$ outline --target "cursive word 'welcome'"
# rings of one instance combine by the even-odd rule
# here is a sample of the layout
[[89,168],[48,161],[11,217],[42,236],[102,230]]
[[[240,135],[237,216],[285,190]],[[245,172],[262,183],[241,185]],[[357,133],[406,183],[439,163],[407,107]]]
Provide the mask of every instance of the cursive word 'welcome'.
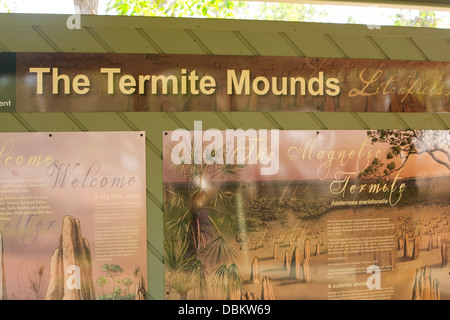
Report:
[[84,171],[79,163],[74,164],[55,161],[47,167],[46,173],[48,177],[53,179],[53,188],[63,188],[67,186],[74,188],[84,188],[88,187],[93,188],[99,187],[103,188],[108,187],[114,188],[133,187],[138,185],[135,177],[117,176],[108,177],[100,175],[101,167],[99,160],[94,162]]

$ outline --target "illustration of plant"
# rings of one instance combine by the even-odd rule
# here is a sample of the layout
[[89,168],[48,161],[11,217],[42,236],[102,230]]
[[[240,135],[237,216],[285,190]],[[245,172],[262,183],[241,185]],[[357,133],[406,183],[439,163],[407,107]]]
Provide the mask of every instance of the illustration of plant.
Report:
[[130,286],[133,284],[133,280],[131,278],[127,277],[127,278],[122,279],[121,284],[122,282],[122,285],[126,287],[125,293],[126,294],[124,295],[129,294],[130,290]]
[[116,285],[115,285],[117,277],[124,272],[124,269],[119,266],[120,265],[114,264],[104,264],[101,269],[104,272],[106,272],[106,276],[112,279],[112,283],[114,287],[113,290],[113,297],[117,296],[116,295]]
[[[370,178],[381,179],[389,177],[393,173],[402,169],[406,164],[412,155],[428,154],[434,161],[450,170],[450,136],[449,131],[441,130],[376,130],[374,131],[368,131],[367,135],[372,144],[379,143],[388,143],[388,149],[385,154],[385,160],[374,158],[370,165],[366,167],[364,171],[360,173],[360,177],[370,179]],[[400,165],[393,160],[400,159]]]
[[232,298],[239,298],[241,292],[243,288],[243,280],[237,267],[235,264],[228,265],[222,265],[218,267],[214,274],[213,279],[214,287],[217,291],[219,289],[226,300],[230,300]]
[[102,292],[102,296],[105,296],[104,287],[104,285],[108,283],[108,280],[106,276],[101,276],[97,279],[96,283],[101,287]]
[[167,269],[166,274],[166,281],[168,284],[168,296],[170,299],[172,289],[178,292],[182,300],[186,299],[188,291],[199,288],[200,293],[206,292],[206,278],[205,269],[200,261],[198,260],[196,255],[187,254],[188,247],[187,243],[183,240],[180,245],[175,239],[171,241],[166,241],[165,246],[165,265]]
[[113,299],[117,299],[122,293],[122,289],[118,286],[116,286],[114,290],[113,297]]
[[197,283],[199,279],[199,273],[193,271],[191,272],[179,272],[171,274],[171,282],[172,288],[178,292],[180,296],[180,300],[186,300],[188,292],[198,287]]
[[[180,161],[180,165],[172,163],[172,172],[182,178],[187,190],[166,190],[168,197],[167,204],[171,213],[168,218],[165,251],[166,259],[165,263],[168,270],[167,280],[169,288],[169,296],[172,289],[178,292],[182,299],[187,297],[187,293],[191,290],[200,289],[201,294],[205,292],[206,284],[205,261],[213,261],[217,264],[232,261],[236,254],[222,233],[224,229],[236,229],[236,225],[230,227],[230,223],[237,220],[232,216],[236,214],[229,211],[229,204],[232,194],[224,190],[218,191],[212,181],[218,180],[223,181],[238,178],[242,165],[219,164],[204,158],[199,162],[195,163],[192,153],[191,161]],[[225,152],[225,147],[220,150],[216,150],[209,156],[214,157],[216,152]]]

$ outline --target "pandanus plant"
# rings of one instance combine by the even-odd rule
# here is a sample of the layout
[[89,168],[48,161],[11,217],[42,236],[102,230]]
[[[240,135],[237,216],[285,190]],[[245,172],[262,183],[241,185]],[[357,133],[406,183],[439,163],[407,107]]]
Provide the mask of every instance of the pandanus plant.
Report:
[[222,265],[217,268],[214,274],[213,279],[214,288],[220,291],[226,300],[239,299],[243,288],[243,280],[236,264],[228,265]]
[[[183,264],[182,272],[175,272],[173,266],[168,267],[170,271],[166,279],[170,288],[179,292],[181,298],[187,297],[187,292],[198,288],[202,293],[206,288],[205,282],[206,266],[214,264],[228,263],[238,256],[231,247],[222,231],[234,227],[231,222],[237,219],[232,218],[236,213],[230,211],[227,205],[232,197],[232,193],[222,190],[217,190],[216,186],[222,181],[238,178],[242,165],[218,164],[203,160],[200,164],[195,164],[193,157],[191,161],[187,161],[176,164],[172,163],[172,173],[182,178],[186,189],[165,189],[168,195],[166,204],[169,210],[166,237],[166,261],[177,262],[176,264]],[[202,283],[202,289],[196,284]],[[220,207],[224,205],[225,211]]]

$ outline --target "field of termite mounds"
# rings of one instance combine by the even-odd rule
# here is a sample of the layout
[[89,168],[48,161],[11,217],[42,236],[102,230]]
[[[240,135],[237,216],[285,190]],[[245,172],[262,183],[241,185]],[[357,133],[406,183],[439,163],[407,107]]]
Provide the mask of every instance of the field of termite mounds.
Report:
[[[450,238],[450,229],[448,213],[443,211],[442,213],[434,213],[430,215],[413,219],[410,217],[399,227],[398,248],[403,253],[402,260],[417,260],[424,264],[415,269],[414,283],[411,298],[414,300],[441,300],[440,279],[434,274],[448,275],[444,279],[448,281],[450,277],[450,273],[445,271],[448,265],[448,245]],[[423,256],[434,256],[434,260],[428,259],[419,259]]]
[[[316,228],[308,228],[297,220],[297,226],[288,230],[286,234],[279,230],[283,229],[272,226],[263,232],[263,235],[256,236],[250,236],[245,248],[240,249],[247,250],[246,253],[250,262],[249,266],[242,268],[242,274],[244,282],[244,289],[241,293],[241,300],[281,300],[296,299],[298,294],[289,290],[298,290],[299,285],[311,286],[314,282],[312,273],[317,276],[317,269],[312,269],[312,261],[319,259],[325,248],[325,228],[320,229]],[[326,273],[322,276],[326,277]]]
[[431,271],[427,266],[421,268],[416,270],[414,285],[412,295],[412,300],[440,300],[440,289],[439,280],[435,278],[432,278]]
[[[317,219],[311,220],[292,218],[285,224],[275,222],[267,224],[265,230],[249,235],[248,240],[237,249],[241,258],[238,264],[244,283],[244,288],[240,294],[240,300],[275,299],[281,300],[298,299],[327,299],[327,284],[331,281],[367,279],[368,275],[346,275],[330,280],[329,276],[331,244],[327,224],[328,219],[351,219],[387,217],[392,228],[377,231],[380,237],[387,236],[392,240],[391,247],[376,251],[373,247],[360,247],[360,251],[340,253],[343,262],[368,261],[381,267],[382,287],[392,287],[394,293],[388,298],[405,300],[414,299],[450,299],[450,285],[445,285],[450,277],[448,260],[450,235],[450,228],[447,207],[435,206],[415,208],[411,205],[400,208],[392,208],[386,211],[379,207],[362,207],[355,210],[343,209],[328,213]],[[356,230],[345,236],[355,239],[360,239],[366,237],[368,232]]]

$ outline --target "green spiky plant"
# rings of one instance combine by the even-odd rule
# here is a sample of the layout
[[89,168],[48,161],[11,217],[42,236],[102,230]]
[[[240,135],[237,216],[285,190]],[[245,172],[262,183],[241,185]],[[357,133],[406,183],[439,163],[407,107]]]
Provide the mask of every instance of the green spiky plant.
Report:
[[220,292],[224,297],[227,300],[238,297],[243,289],[243,280],[238,269],[237,265],[233,263],[230,266],[224,265],[219,266],[216,270],[213,277],[213,286],[216,290],[220,290]]
[[[238,256],[232,248],[223,234],[224,230],[233,230],[233,210],[229,205],[233,193],[223,190],[217,191],[210,181],[219,180],[223,181],[238,177],[243,165],[215,164],[207,164],[204,159],[199,165],[194,163],[193,154],[190,161],[186,161],[176,165],[172,163],[172,172],[182,178],[186,187],[184,191],[166,189],[168,197],[166,202],[169,210],[167,226],[165,254],[168,273],[166,277],[169,293],[173,290],[177,291],[182,299],[186,297],[188,291],[198,289],[202,295],[206,290],[206,265],[213,264],[228,263]],[[223,150],[215,152],[224,152],[225,148]],[[195,146],[191,146],[193,151]]]
[[168,288],[168,298],[171,298],[172,289],[178,292],[180,296],[180,299],[186,299],[188,291],[198,288],[200,292],[206,292],[206,280],[205,269],[198,259],[196,255],[187,254],[188,246],[185,241],[178,242],[175,238],[165,242],[165,257],[164,261],[166,269],[166,281]]

